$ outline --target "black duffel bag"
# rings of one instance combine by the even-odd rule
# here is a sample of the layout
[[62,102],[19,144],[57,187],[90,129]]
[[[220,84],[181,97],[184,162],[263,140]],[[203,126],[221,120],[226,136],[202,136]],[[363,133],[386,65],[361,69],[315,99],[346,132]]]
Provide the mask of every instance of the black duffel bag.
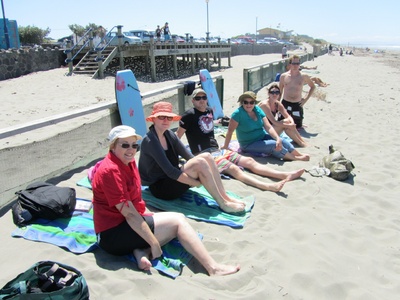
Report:
[[18,226],[24,226],[39,218],[51,220],[58,219],[56,218],[70,217],[74,211],[76,202],[76,193],[75,189],[68,187],[60,187],[44,182],[36,182],[27,186],[25,190],[21,190],[15,193],[18,195],[17,202],[12,207],[13,222]]

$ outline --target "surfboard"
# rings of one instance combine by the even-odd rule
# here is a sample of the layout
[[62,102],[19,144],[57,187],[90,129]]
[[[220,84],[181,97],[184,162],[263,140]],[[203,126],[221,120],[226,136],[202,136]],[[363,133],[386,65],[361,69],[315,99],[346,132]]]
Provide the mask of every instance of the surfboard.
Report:
[[142,100],[136,79],[132,71],[130,70],[123,70],[117,72],[115,82],[116,101],[117,101],[119,112],[121,118],[122,124],[133,127],[139,135],[144,136],[147,132],[143,106],[142,104]]
[[202,88],[207,94],[208,100],[208,105],[213,109],[214,119],[216,119],[220,118],[224,116],[223,111],[220,100],[213,81],[209,72],[207,69],[201,69],[199,75]]

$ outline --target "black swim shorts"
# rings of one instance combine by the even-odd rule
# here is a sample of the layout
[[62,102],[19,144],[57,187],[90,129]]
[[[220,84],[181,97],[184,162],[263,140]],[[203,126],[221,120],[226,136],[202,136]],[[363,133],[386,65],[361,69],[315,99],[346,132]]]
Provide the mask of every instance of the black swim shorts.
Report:
[[[300,102],[295,103],[287,101],[283,99],[282,100],[281,102],[286,109],[289,115],[292,116],[293,119],[296,125],[296,128],[300,128],[302,127],[302,123],[304,116],[304,112],[303,107],[300,106]],[[281,116],[280,115],[279,120],[285,119],[283,118],[285,117]]]

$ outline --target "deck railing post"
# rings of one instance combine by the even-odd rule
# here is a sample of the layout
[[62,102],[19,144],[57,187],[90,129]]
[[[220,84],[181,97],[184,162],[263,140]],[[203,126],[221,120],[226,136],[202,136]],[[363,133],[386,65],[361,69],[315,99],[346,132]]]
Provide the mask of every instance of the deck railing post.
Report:
[[151,68],[151,78],[153,82],[156,82],[156,66],[154,50],[154,36],[151,36],[150,39],[150,45],[149,52]]
[[120,70],[123,70],[124,68],[124,59],[122,49],[123,41],[122,28],[123,26],[121,25],[117,25],[118,42],[118,46],[120,62]]

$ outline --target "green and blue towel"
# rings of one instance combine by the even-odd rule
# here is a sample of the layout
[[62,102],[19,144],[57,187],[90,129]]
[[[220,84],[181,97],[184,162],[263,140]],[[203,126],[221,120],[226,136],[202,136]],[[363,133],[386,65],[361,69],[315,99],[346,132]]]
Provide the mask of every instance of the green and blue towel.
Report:
[[[33,241],[49,243],[63,248],[75,254],[80,254],[92,251],[98,248],[96,236],[94,229],[93,217],[92,213],[80,212],[76,211],[71,218],[61,218],[54,220],[36,219],[35,223],[21,228],[17,228],[10,234],[14,237],[20,237]],[[175,278],[181,274],[183,266],[189,263],[192,257],[182,246],[178,240],[173,240],[162,247],[163,253],[163,257],[152,261],[153,267],[163,274]],[[128,259],[135,262],[133,256],[128,256]]]
[[[228,191],[227,194],[231,197],[246,202],[246,209],[244,214],[230,214],[226,213],[220,209],[218,204],[207,191],[203,186],[196,188],[191,188],[179,198],[172,200],[163,200],[153,196],[146,186],[142,186],[142,196],[146,203],[146,204],[158,209],[165,211],[178,212],[183,213],[186,217],[197,220],[216,224],[229,226],[233,228],[243,228],[246,220],[250,217],[251,210],[254,205],[255,201],[253,196],[242,198],[235,194]],[[77,185],[91,189],[91,184],[87,177],[86,177],[77,182]]]

